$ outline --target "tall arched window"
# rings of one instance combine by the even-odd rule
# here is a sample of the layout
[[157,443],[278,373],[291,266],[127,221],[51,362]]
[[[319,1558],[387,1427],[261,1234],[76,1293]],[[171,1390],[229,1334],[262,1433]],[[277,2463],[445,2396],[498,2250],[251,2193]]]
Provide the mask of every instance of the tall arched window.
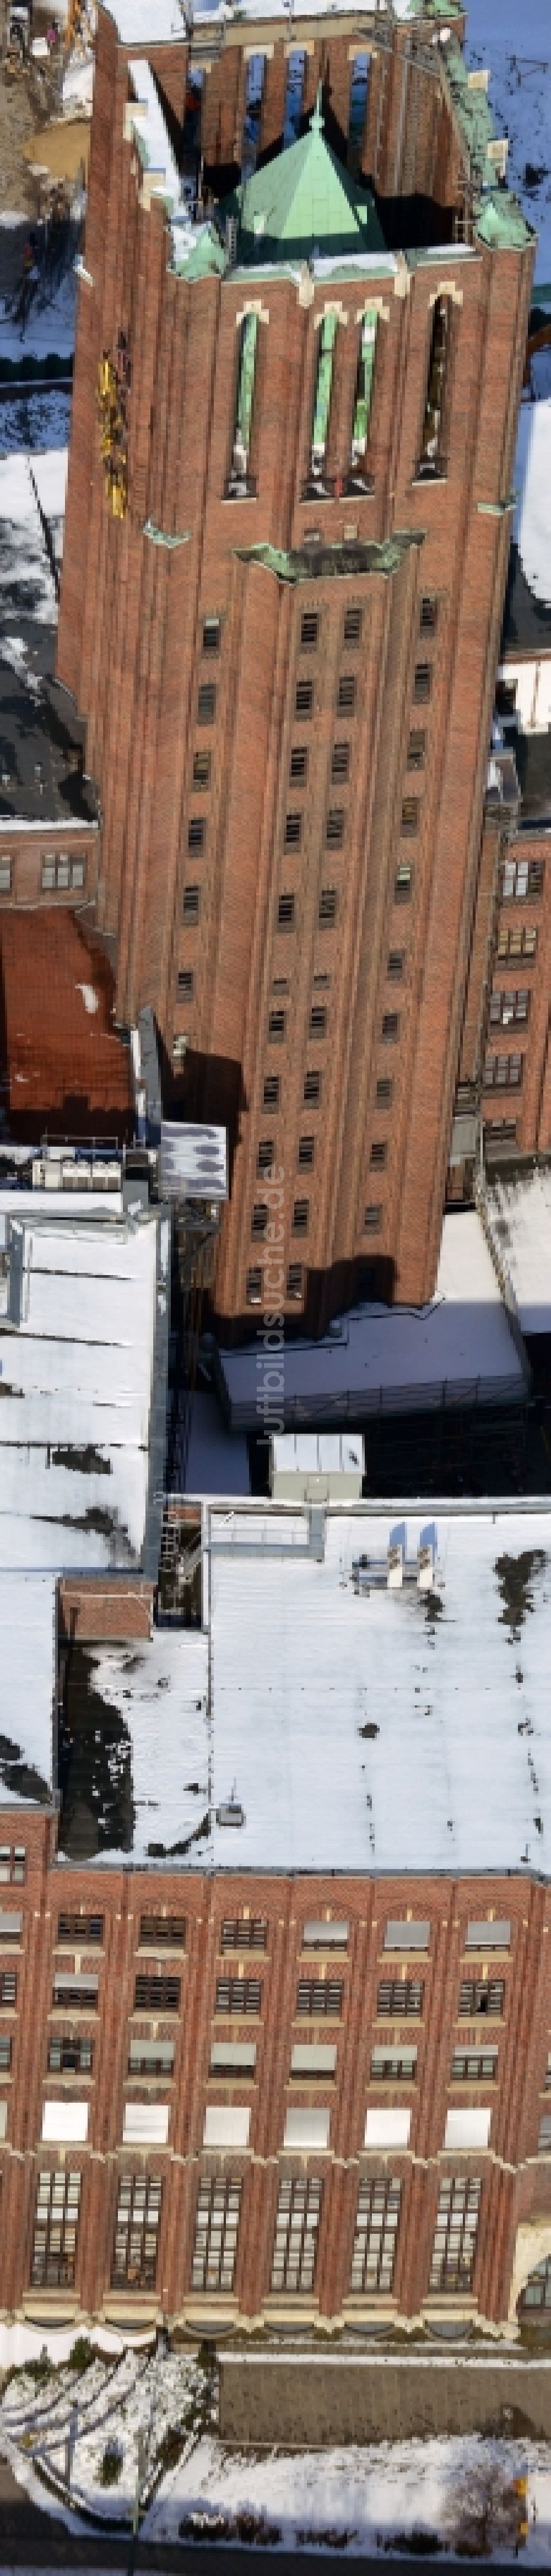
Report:
[[452,307],[449,297],[438,296],[435,301],[433,312],[421,443],[417,471],[424,479],[444,476],[447,468],[446,437],[451,341]]
[[346,489],[372,489],[372,477],[368,475],[366,463],[368,447],[375,365],[378,316],[376,308],[368,308],[361,320],[349,466]]
[[369,92],[370,56],[366,51],[355,54],[351,67],[347,157],[349,170],[356,172],[360,169],[362,148],[365,130]]
[[331,497],[326,477],[326,462],[333,373],[335,343],[338,325],[337,313],[331,312],[324,315],[319,328],[317,362],[312,425],[309,472],[303,491],[303,498]]
[[237,375],[231,468],[226,488],[227,497],[246,497],[254,495],[256,486],[249,469],[249,456],[252,420],[259,316],[256,312],[249,312],[242,318],[239,333]]

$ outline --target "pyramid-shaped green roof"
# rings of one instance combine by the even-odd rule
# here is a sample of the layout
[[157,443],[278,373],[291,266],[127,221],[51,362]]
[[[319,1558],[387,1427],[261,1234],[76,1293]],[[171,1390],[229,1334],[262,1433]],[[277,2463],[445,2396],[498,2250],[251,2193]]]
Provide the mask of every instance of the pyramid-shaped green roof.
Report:
[[344,258],[385,253],[384,237],[370,192],[340,164],[325,137],[320,91],[307,132],[261,167],[224,202],[224,213],[233,213],[237,223],[236,259],[239,266],[286,261],[304,261],[316,250],[321,257]]

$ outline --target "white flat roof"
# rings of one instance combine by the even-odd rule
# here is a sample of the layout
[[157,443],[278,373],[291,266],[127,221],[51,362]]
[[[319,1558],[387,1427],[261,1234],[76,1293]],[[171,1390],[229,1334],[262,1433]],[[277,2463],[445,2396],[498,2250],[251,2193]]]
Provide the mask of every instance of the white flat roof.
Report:
[[522,1329],[528,1335],[551,1331],[551,1167],[540,1165],[529,1171],[501,1176],[496,1173],[486,1185],[488,1214],[497,1249],[511,1285]]
[[[131,1734],[136,1857],[170,1858],[172,1866],[247,1870],[363,1873],[535,1870],[551,1877],[551,1503],[511,1506],[329,1507],[325,1514],[239,1501],[205,1508],[204,1631],[159,1630],[143,1648],[92,1650],[95,1690],[118,1709]],[[387,1586],[388,1546],[398,1520],[406,1521],[406,1579],[398,1589]],[[430,1592],[417,1588],[417,1551],[428,1522],[435,1527],[435,1567]],[[359,1587],[353,1568],[366,1559]]]
[[288,1419],[317,1418],[357,1406],[359,1419],[369,1410],[413,1411],[440,1400],[444,1385],[448,1402],[471,1402],[475,1390],[489,1402],[506,1394],[509,1401],[522,1398],[526,1382],[478,1212],[467,1210],[445,1216],[435,1296],[430,1304],[420,1309],[363,1305],[340,1317],[322,1341],[286,1342],[281,1359],[271,1351],[265,1374],[262,1365],[262,1322],[254,1342],[244,1349],[220,1352],[218,1365],[232,1424],[262,1422],[263,1383],[271,1394],[273,1427],[283,1402]]
[[2,1659],[2,1696],[0,1782],[0,1804],[34,1803],[51,1797],[52,1763],[52,1718],[55,1668],[55,1582],[52,1573],[1,1570],[0,1575],[0,1624]]
[[136,1565],[143,1549],[149,1482],[149,1447],[157,1305],[166,1291],[157,1282],[158,1215],[154,1213],[134,1225],[117,1218],[104,1200],[98,1222],[66,1208],[56,1223],[47,1202],[36,1194],[32,1214],[20,1205],[17,1191],[0,1191],[0,1235],[20,1256],[20,1322],[3,1320],[0,1335],[0,1564],[62,1569]]

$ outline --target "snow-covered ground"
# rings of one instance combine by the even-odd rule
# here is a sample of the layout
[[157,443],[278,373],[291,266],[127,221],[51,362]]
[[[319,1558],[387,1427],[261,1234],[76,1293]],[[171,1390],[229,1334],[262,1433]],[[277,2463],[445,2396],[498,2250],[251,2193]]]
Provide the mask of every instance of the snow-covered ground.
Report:
[[[0,2405],[0,2452],[7,2456],[15,2474],[36,2502],[44,2504],[45,2492],[34,2463],[54,2479],[66,2480],[66,2440],[71,2432],[72,2461],[71,2468],[72,2526],[79,2508],[91,2508],[108,2521],[128,2523],[135,2501],[140,2445],[141,2471],[146,2493],[162,2468],[162,2444],[175,2428],[185,2448],[196,2431],[204,2399],[204,2375],[192,2352],[147,2355],[119,2345],[118,2353],[95,2359],[84,2373],[68,2364],[38,2384],[29,2370],[21,2372],[9,2382]],[[115,2475],[109,2483],[103,2474],[106,2452],[114,2457]]]
[[67,450],[69,437],[71,396],[70,389],[41,387],[0,401],[0,458],[24,451],[32,455],[42,451]]
[[551,283],[551,11],[548,0],[529,0],[529,7],[519,20],[518,0],[467,0],[466,56],[473,67],[490,67],[489,100],[496,132],[509,134],[508,182],[520,199],[527,220],[539,233],[535,270],[536,283]]

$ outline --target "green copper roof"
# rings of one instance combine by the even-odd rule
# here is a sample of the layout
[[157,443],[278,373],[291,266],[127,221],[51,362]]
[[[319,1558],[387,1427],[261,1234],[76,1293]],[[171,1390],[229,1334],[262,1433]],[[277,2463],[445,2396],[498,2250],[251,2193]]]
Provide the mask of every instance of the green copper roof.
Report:
[[507,188],[486,193],[475,216],[475,232],[490,248],[519,249],[524,248],[534,236],[523,215],[517,200]]
[[325,138],[320,92],[306,133],[259,169],[224,202],[224,211],[235,217],[237,224],[236,261],[239,266],[258,265],[283,257],[289,261],[303,260],[316,250],[325,257],[385,253],[384,239],[371,195],[341,166]]
[[188,280],[196,280],[211,275],[221,275],[226,271],[228,264],[227,253],[213,224],[209,223],[199,228],[190,251],[187,234],[180,237],[176,227],[173,228],[173,269]]

